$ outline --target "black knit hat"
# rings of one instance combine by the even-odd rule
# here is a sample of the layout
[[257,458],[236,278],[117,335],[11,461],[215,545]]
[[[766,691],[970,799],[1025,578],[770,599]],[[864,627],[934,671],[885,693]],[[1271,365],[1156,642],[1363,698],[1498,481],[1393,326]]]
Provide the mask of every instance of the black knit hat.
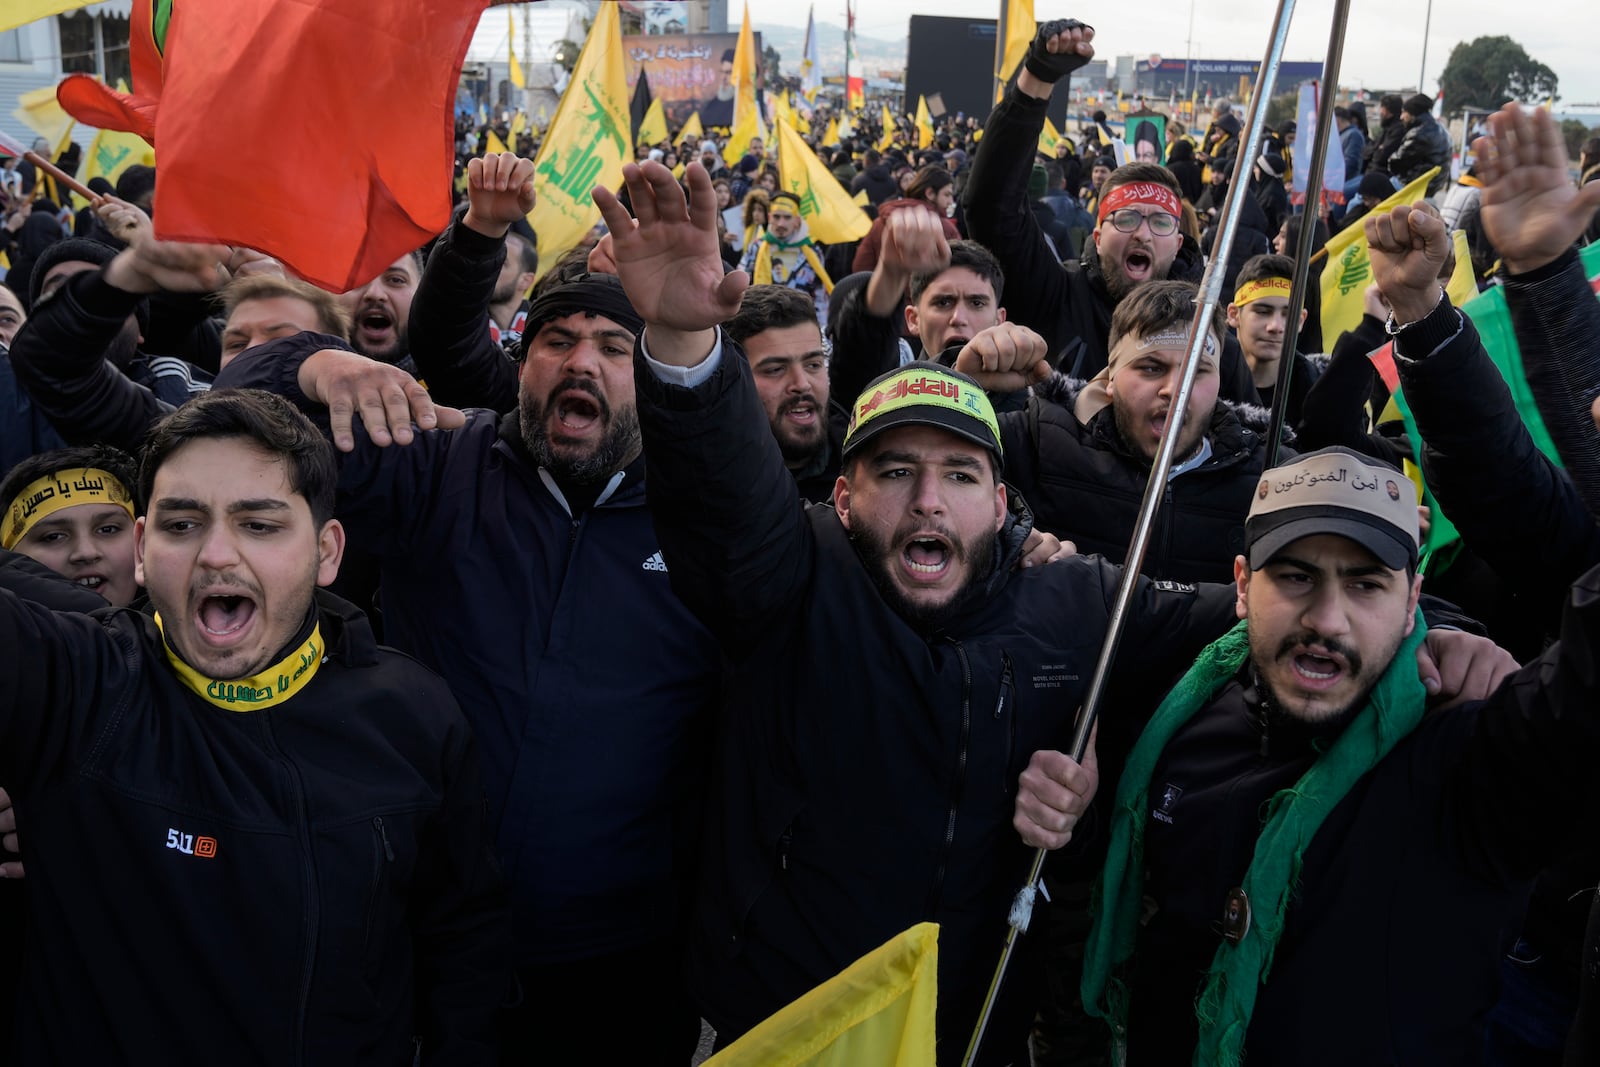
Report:
[[117,249],[103,242],[88,238],[70,237],[53,243],[44,249],[35,261],[28,282],[30,308],[37,305],[45,276],[54,267],[67,262],[86,262],[102,268],[117,255]]

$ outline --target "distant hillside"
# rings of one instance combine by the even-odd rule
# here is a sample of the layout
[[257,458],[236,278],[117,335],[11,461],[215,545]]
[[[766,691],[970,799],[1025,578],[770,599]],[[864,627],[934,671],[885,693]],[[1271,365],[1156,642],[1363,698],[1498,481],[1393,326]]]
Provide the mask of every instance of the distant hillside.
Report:
[[[856,40],[857,61],[868,76],[877,77],[884,71],[903,72],[906,58],[906,39],[890,40],[858,36]],[[765,26],[759,28],[765,45],[771,45],[782,57],[782,69],[785,75],[798,76],[804,49],[805,31],[803,27]],[[843,27],[825,23],[817,23],[817,33],[819,62],[825,76],[837,76],[843,73],[845,49]]]

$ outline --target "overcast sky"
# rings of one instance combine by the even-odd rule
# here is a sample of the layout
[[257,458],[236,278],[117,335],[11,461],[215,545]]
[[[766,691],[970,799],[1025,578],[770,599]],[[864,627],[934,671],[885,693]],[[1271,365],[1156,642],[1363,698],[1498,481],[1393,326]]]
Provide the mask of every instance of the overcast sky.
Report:
[[[1502,0],[1437,0],[1427,38],[1425,91],[1437,92],[1437,78],[1455,44],[1483,35],[1508,34],[1559,76],[1561,99],[1556,109],[1590,103],[1600,110],[1600,64],[1595,63],[1594,32],[1600,25],[1595,0],[1542,0],[1514,5]],[[1340,83],[1375,88],[1415,85],[1421,65],[1428,0],[1353,0]],[[1159,54],[1172,59],[1185,57],[1191,7],[1182,0],[1151,0],[1114,4],[1078,4],[1035,0],[1035,18],[1081,17],[1096,27],[1098,56]],[[1200,0],[1194,5],[1193,56],[1214,59],[1256,59],[1264,55],[1275,6],[1268,0]],[[904,38],[910,15],[995,15],[999,0],[856,0],[858,33],[883,38]],[[1297,5],[1285,58],[1320,61],[1326,54],[1334,0],[1302,0]],[[748,0],[753,24],[805,25],[808,4],[794,0]],[[816,0],[817,20],[844,25],[844,0]],[[735,29],[742,13],[741,0],[728,0],[730,29]]]

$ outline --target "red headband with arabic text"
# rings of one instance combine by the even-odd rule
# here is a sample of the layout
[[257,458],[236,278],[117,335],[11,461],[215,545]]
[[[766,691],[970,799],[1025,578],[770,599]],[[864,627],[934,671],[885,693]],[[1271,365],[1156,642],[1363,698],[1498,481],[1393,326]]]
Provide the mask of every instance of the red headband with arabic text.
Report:
[[1097,223],[1103,222],[1110,212],[1129,206],[1146,205],[1157,207],[1179,219],[1183,215],[1178,195],[1164,185],[1150,182],[1131,182],[1117,187],[1104,195],[1099,202]]

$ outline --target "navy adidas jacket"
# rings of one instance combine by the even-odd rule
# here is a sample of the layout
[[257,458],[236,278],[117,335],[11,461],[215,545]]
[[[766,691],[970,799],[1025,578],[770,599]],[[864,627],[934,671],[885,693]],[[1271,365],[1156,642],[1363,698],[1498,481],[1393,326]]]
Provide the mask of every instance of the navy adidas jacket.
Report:
[[[645,502],[642,459],[631,465],[598,504],[573,514],[551,475],[539,468],[521,442],[517,415],[478,410],[459,430],[422,432],[410,447],[377,448],[358,429],[356,450],[342,459],[337,511],[355,545],[379,557],[386,638],[443,675],[477,733],[499,853],[512,891],[515,960],[528,966],[620,952],[680,934],[694,865],[710,724],[718,692],[719,655],[708,633],[673,594]],[[314,350],[345,346],[329,336],[305,333],[259,346],[229,363],[217,385],[265,387],[325,419],[298,388],[298,368]]]

